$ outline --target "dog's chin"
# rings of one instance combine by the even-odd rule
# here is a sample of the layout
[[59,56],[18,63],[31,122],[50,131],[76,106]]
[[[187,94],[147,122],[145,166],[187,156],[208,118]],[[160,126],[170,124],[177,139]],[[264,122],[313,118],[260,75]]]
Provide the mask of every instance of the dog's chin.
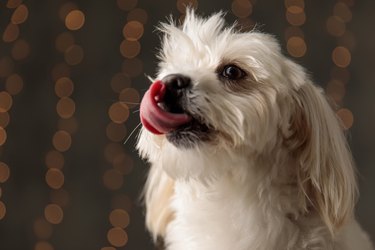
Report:
[[205,143],[212,141],[216,132],[208,125],[199,121],[201,119],[193,118],[191,122],[180,127],[175,130],[169,132],[166,136],[167,140],[176,147],[179,148],[191,149],[192,148],[197,147]]

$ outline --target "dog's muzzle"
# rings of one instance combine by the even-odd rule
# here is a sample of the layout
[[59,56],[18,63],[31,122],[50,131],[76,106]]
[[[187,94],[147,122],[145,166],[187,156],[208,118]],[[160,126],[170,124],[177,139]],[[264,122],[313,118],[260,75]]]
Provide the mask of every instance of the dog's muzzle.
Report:
[[177,74],[167,76],[160,81],[154,82],[144,96],[141,103],[140,112],[141,121],[145,128],[151,132],[157,134],[165,134],[174,130],[190,122],[192,118],[184,110],[182,106],[182,100],[187,89],[191,87],[191,82],[190,78]]

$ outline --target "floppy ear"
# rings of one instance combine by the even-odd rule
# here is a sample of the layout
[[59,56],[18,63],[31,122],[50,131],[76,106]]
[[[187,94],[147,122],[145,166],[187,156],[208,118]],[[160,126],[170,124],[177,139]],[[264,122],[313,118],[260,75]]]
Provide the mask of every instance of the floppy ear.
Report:
[[144,192],[144,196],[146,208],[146,225],[149,230],[152,234],[155,243],[159,237],[165,238],[166,228],[168,224],[172,219],[174,215],[170,207],[171,198],[174,192],[174,181],[170,178],[167,175],[160,166],[156,165],[152,165],[150,170]]
[[294,156],[297,160],[299,164],[297,171],[298,182],[301,188],[301,196],[303,200],[304,207],[307,211],[312,208],[318,212],[332,234],[352,216],[357,194],[357,189],[355,172],[352,157],[343,132],[343,127],[328,103],[322,91],[306,79],[304,84],[297,86],[294,95],[296,109],[291,121],[291,128],[294,133],[294,140],[299,142],[294,149]]

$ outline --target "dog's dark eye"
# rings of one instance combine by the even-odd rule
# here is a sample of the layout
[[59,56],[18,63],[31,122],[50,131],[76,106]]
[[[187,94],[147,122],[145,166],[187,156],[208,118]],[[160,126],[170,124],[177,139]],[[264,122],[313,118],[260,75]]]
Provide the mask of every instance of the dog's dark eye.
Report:
[[238,80],[244,77],[245,76],[245,72],[243,70],[238,67],[234,65],[228,65],[224,67],[221,73],[221,76],[226,78],[230,80]]

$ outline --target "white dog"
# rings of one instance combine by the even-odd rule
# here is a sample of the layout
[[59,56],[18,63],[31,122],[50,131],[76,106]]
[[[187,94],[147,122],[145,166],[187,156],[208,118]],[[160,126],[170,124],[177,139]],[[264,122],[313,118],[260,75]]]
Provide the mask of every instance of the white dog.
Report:
[[353,213],[357,192],[355,172],[352,159],[340,123],[319,88],[312,83],[304,69],[282,55],[278,44],[272,36],[256,32],[241,33],[233,27],[225,28],[222,14],[216,14],[207,19],[197,17],[192,11],[188,11],[184,24],[179,28],[173,22],[161,25],[164,36],[160,57],[160,68],[157,79],[146,93],[141,104],[141,118],[143,125],[137,147],[142,157],[146,158],[152,165],[145,190],[146,215],[147,225],[155,239],[163,238],[167,250],[289,250],[304,249],[367,250],[372,248],[369,238],[355,221]]

